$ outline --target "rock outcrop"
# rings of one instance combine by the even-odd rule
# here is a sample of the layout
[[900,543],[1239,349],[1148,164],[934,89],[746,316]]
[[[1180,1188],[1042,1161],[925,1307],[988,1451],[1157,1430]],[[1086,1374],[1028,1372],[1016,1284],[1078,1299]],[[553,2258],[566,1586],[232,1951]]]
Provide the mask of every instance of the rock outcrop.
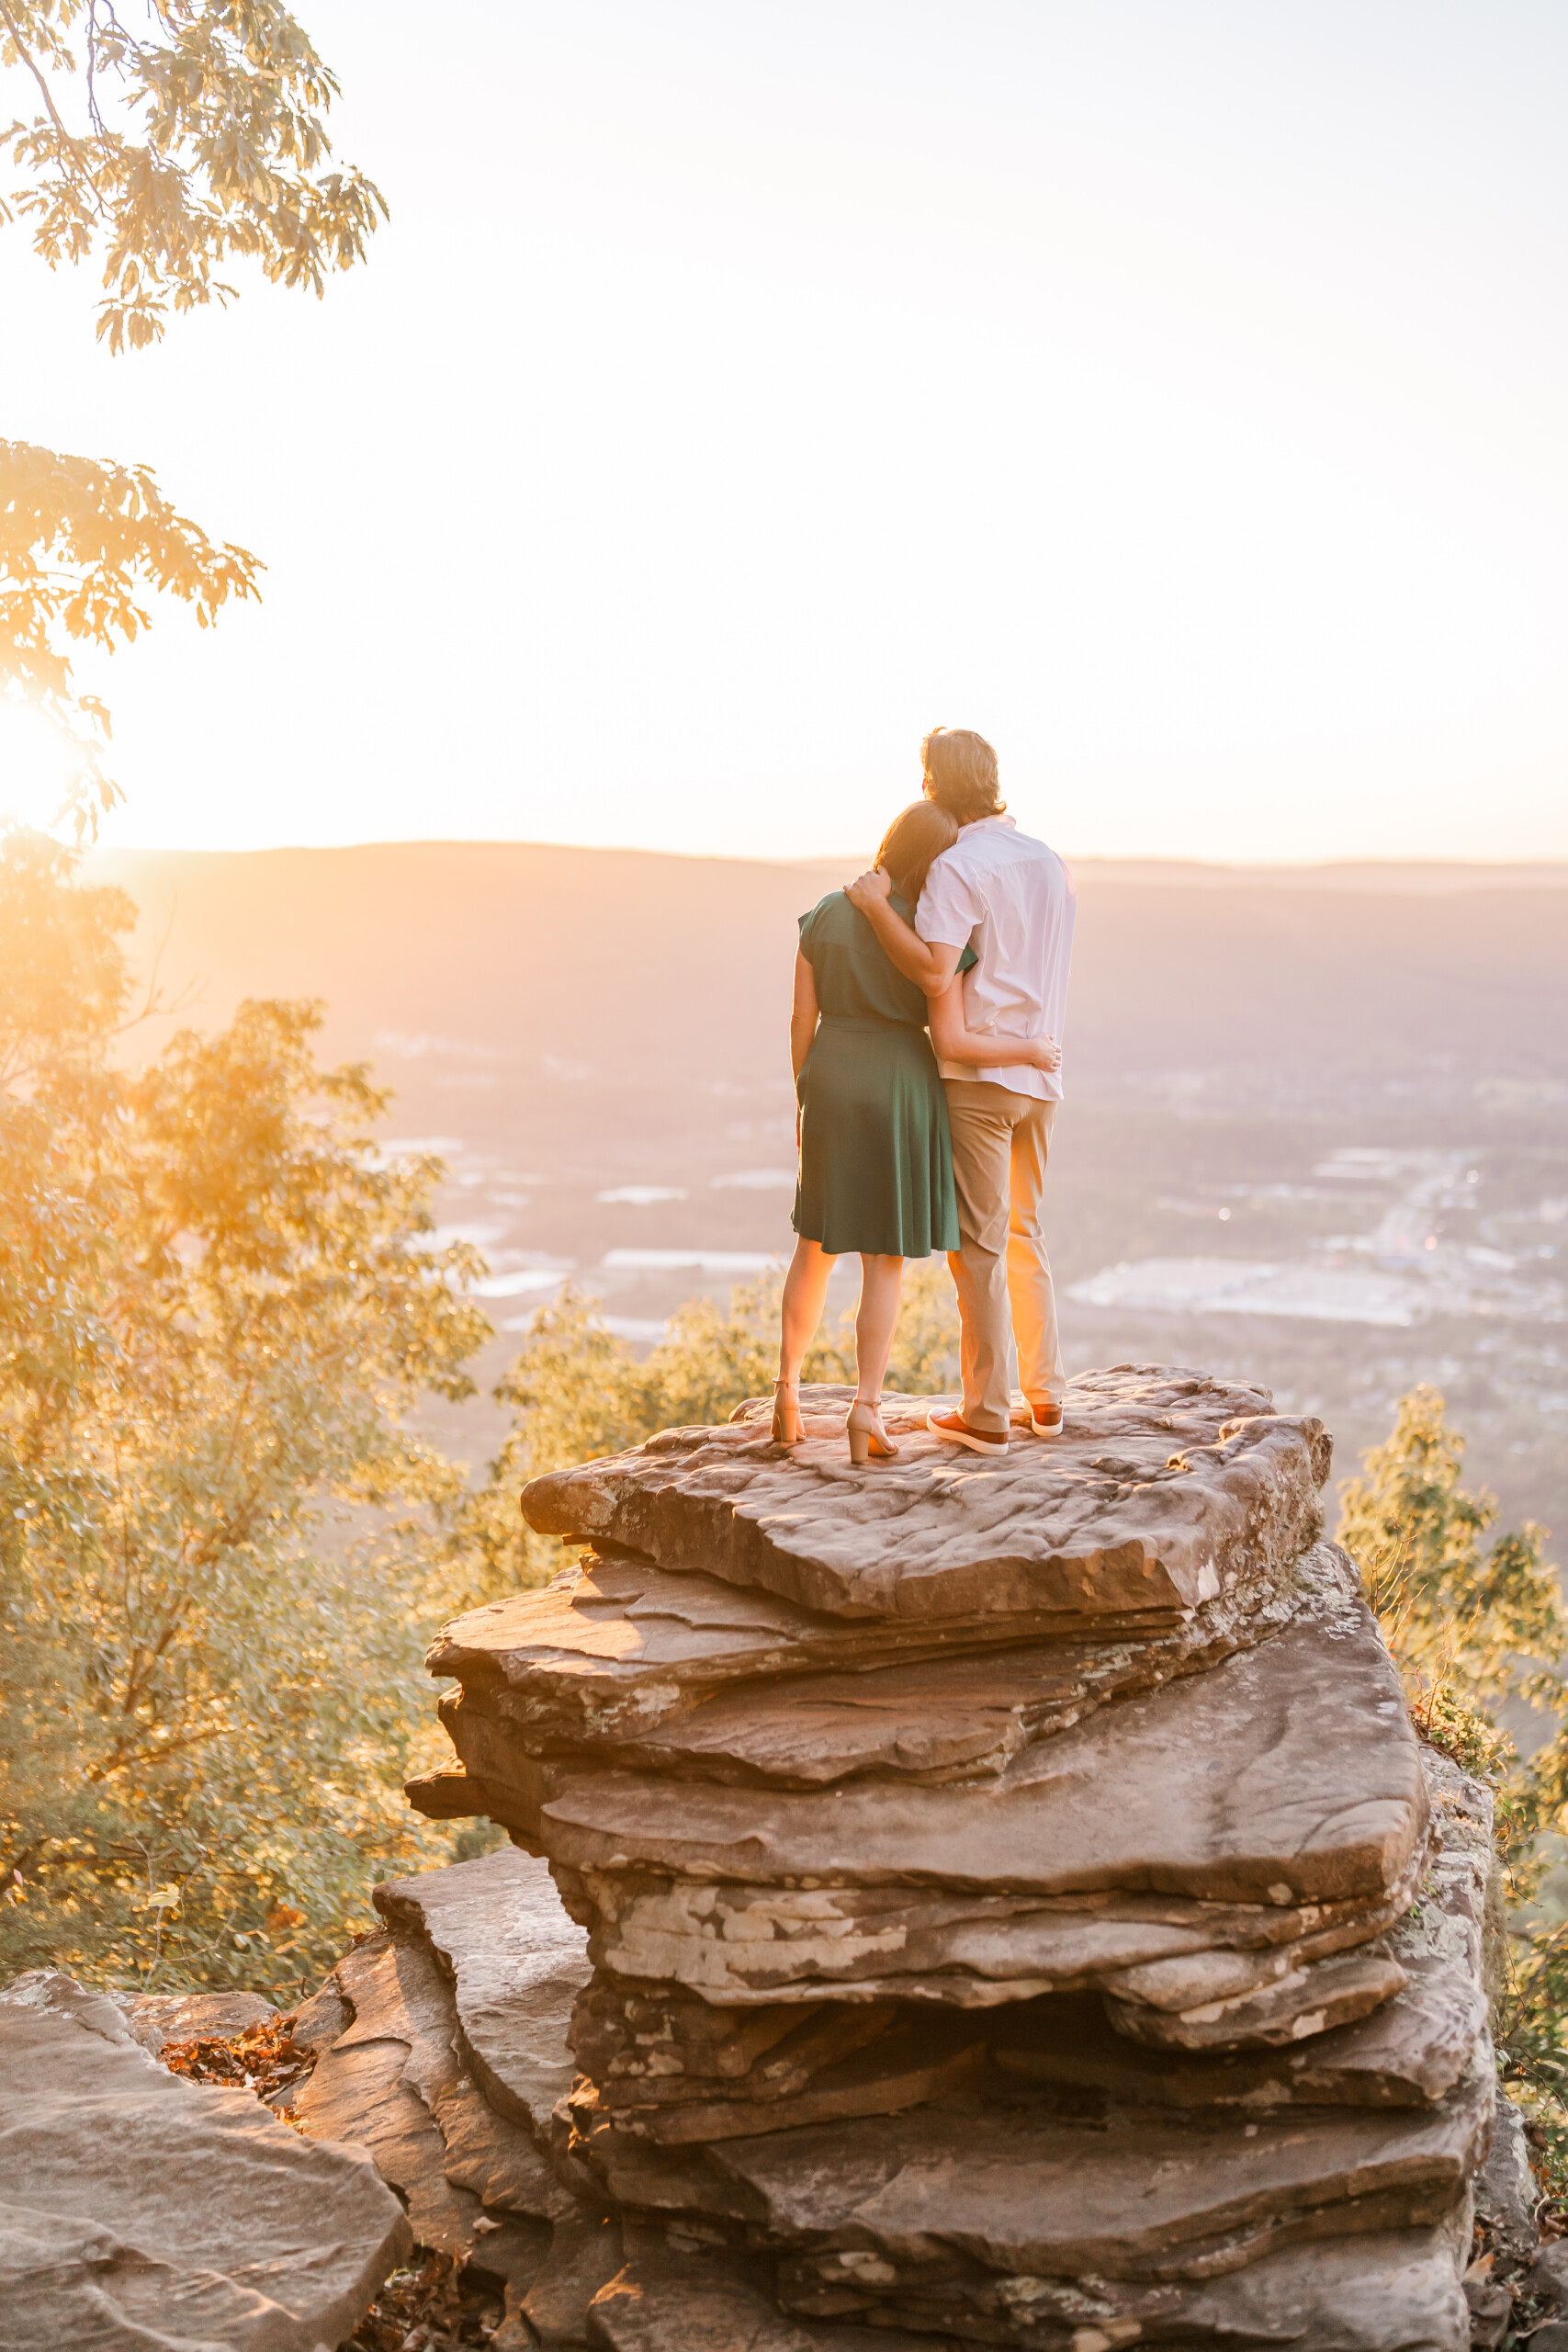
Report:
[[[1274,1415],[1266,1393],[1179,1372],[1124,1367],[1072,1385],[1064,1437],[979,1461],[929,1436],[920,1399],[894,1414],[899,1458],[852,1470],[829,1400],[806,1393],[807,1442],[774,1447],[763,1407],[531,1485],[524,1507],[534,1525],[592,1544],[580,1568],[450,1625],[431,1655],[458,1763],[410,1787],[429,1814],[489,1815],[525,1850],[380,1890],[389,1939],[339,1971],[357,2021],[316,2069],[309,2100],[335,2130],[334,2068],[377,2083],[390,2152],[400,2092],[417,2091],[425,2154],[395,2157],[449,2244],[509,2213],[551,2232],[556,2303],[519,2285],[514,2307],[546,2338],[652,2352],[743,2343],[761,2352],[979,2344],[1087,2352],[1134,2342],[1451,2352],[1469,2341],[1460,2276],[1495,2098],[1480,1969],[1490,1823],[1486,1792],[1416,1739],[1351,1562],[1321,1534],[1329,1442],[1316,1422]],[[474,2104],[520,2135],[502,2152]]]
[[380,2283],[412,2242],[403,2211],[360,2147],[310,2145],[246,2092],[190,2084],[165,2071],[133,2038],[118,2007],[54,1972],[34,1972],[0,1990],[0,2336],[8,2352],[119,2352],[128,2346],[182,2352],[222,2345],[238,2352],[312,2352],[336,2346],[355,2329]]

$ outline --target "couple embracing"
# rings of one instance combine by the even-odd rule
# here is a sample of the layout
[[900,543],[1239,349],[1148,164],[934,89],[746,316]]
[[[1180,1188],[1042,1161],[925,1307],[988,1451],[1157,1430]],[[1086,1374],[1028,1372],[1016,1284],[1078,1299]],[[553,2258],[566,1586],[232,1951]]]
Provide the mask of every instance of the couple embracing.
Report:
[[[1060,1432],[1065,1388],[1051,1273],[1041,1226],[1042,1195],[1055,1112],[1075,908],[1074,886],[1061,860],[1004,813],[995,751],[972,730],[936,729],[920,746],[925,793],[890,825],[872,870],[801,917],[790,1035],[799,1111],[799,1170],[793,1224],[798,1238],[784,1284],[773,1435],[787,1444],[803,1436],[797,1383],[838,1254],[860,1254],[863,1283],[856,1320],[857,1394],[845,1425],[852,1460],[897,1453],[880,1416],[881,1393],[898,1314],[904,1259],[946,1251],[957,1291],[962,1324],[962,1407],[928,1417],[937,1436],[982,1454],[1005,1453],[1015,1420],[1042,1439]],[[1023,1408],[1012,1406],[1009,1338],[1015,1339]]]

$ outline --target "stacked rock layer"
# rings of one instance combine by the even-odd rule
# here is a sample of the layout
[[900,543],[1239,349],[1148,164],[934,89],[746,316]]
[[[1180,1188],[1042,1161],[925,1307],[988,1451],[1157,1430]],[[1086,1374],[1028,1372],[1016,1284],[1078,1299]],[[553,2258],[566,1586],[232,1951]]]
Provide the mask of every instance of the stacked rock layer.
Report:
[[807,1442],[775,1447],[761,1404],[721,1429],[669,1430],[632,1453],[533,1482],[523,1501],[531,1524],[592,1547],[552,1585],[456,1622],[431,1654],[459,1766],[410,1787],[428,1813],[489,1815],[547,1866],[588,1946],[569,2032],[578,2074],[555,2126],[561,2176],[602,2189],[631,2258],[593,2305],[592,2340],[645,2352],[692,2344],[691,2312],[741,2292],[795,2344],[979,2343],[1089,2352],[1128,2342],[1453,2349],[1469,2340],[1457,2269],[1494,2099],[1480,1974],[1489,1825],[1484,1792],[1417,1742],[1351,1562],[1321,1534],[1329,1443],[1319,1423],[1274,1415],[1267,1392],[1156,1367],[1122,1367],[1071,1385],[1065,1436],[979,1460],[929,1435],[923,1399],[895,1403],[896,1461],[851,1467],[837,1392],[806,1392]]

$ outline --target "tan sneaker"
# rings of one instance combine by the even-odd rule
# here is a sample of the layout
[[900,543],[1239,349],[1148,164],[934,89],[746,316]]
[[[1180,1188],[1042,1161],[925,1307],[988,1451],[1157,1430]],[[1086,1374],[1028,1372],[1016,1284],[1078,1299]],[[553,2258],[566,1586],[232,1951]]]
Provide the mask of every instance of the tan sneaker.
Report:
[[965,1423],[959,1413],[954,1411],[939,1411],[933,1408],[928,1415],[927,1427],[941,1438],[982,1454],[1002,1454],[1007,1452],[1009,1440],[1005,1432],[982,1431]]
[[1065,1423],[1064,1410],[1061,1405],[1047,1403],[1037,1407],[1031,1404],[1028,1426],[1035,1437],[1044,1439],[1052,1438],[1062,1434]]

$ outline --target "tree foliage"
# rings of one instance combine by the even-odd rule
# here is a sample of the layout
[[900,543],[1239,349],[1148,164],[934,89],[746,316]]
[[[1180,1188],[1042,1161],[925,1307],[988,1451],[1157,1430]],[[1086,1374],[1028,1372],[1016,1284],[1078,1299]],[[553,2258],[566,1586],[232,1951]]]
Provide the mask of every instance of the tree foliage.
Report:
[[0,134],[17,182],[9,193],[9,212],[30,225],[33,251],[51,266],[101,260],[103,293],[96,331],[113,351],[143,346],[162,337],[168,313],[230,299],[236,289],[217,274],[235,256],[254,262],[270,280],[322,293],[327,273],[359,262],[387,205],[358,168],[334,169],[325,119],[340,86],[292,13],[275,0],[145,0],[146,35],[127,28],[109,0],[0,0],[0,67],[15,68],[33,103]]
[[[1484,1540],[1498,1516],[1495,1499],[1460,1486],[1464,1441],[1449,1427],[1442,1396],[1423,1385],[1402,1399],[1389,1440],[1364,1456],[1364,1475],[1344,1489],[1340,1537],[1360,1563],[1369,1595],[1403,1674],[1417,1730],[1495,1788],[1500,1851],[1513,1900],[1509,1939],[1509,1984],[1496,2025],[1502,2073],[1527,2110],[1552,2193],[1568,2197],[1568,1923],[1542,1884],[1568,1840],[1568,1695],[1562,1675],[1568,1657],[1568,1615],[1557,1573],[1544,1559],[1545,1530],[1533,1524]],[[1545,1715],[1550,1736],[1526,1762],[1499,1713],[1523,1701]]]
[[258,559],[236,545],[217,546],[164,497],[149,469],[61,455],[34,444],[0,440],[0,694],[29,701],[51,720],[74,758],[64,797],[84,828],[93,808],[108,809],[118,795],[103,764],[111,721],[102,700],[75,690],[69,644],[93,644],[110,651],[152,625],[142,599],[147,591],[169,594],[194,607],[199,626],[209,627],[225,601],[257,595]]
[[1542,1558],[1547,1531],[1532,1523],[1483,1545],[1498,1510],[1490,1495],[1467,1493],[1460,1485],[1464,1440],[1448,1427],[1444,1400],[1433,1387],[1420,1386],[1401,1400],[1391,1437],[1365,1456],[1364,1476],[1344,1489],[1341,1539],[1372,1575],[1380,1611],[1403,1660],[1423,1676],[1444,1676],[1489,1709],[1517,1694],[1551,1703],[1562,1695],[1555,1663],[1568,1654],[1568,1612],[1555,1571]]
[[[99,263],[103,290],[96,332],[113,352],[143,347],[163,336],[169,314],[231,299],[237,288],[220,274],[232,258],[254,262],[269,280],[323,293],[327,274],[359,263],[387,205],[361,171],[333,167],[325,120],[339,86],[295,17],[275,0],[146,0],[142,30],[128,29],[109,0],[0,0],[0,71],[26,110],[0,127],[0,152],[14,184],[0,192],[0,223],[26,223],[35,253],[51,266]],[[100,698],[76,692],[68,646],[128,643],[151,622],[141,598],[150,590],[185,600],[207,627],[228,600],[257,594],[258,559],[239,546],[215,543],[162,494],[150,470],[0,440],[0,698],[29,702],[51,720],[71,757],[63,807],[82,831],[118,797],[104,763],[110,718]]]
[[120,894],[73,888],[64,851],[17,836],[0,854],[0,1967],[50,1959],[88,1975],[289,1983],[325,1964],[361,1914],[366,1879],[434,1849],[400,1794],[431,1712],[419,1658],[432,1623],[464,1595],[438,1577],[437,1521],[457,1498],[455,1474],[409,1431],[408,1410],[422,1390],[468,1394],[464,1360],[489,1329],[459,1293],[472,1255],[428,1249],[434,1161],[381,1163],[371,1136],[385,1102],[360,1067],[321,1072],[312,1059],[313,1006],[251,1002],[220,1036],[177,1035],[158,1061],[133,1074],[110,1068],[104,1048],[127,998],[118,936],[132,912]]

